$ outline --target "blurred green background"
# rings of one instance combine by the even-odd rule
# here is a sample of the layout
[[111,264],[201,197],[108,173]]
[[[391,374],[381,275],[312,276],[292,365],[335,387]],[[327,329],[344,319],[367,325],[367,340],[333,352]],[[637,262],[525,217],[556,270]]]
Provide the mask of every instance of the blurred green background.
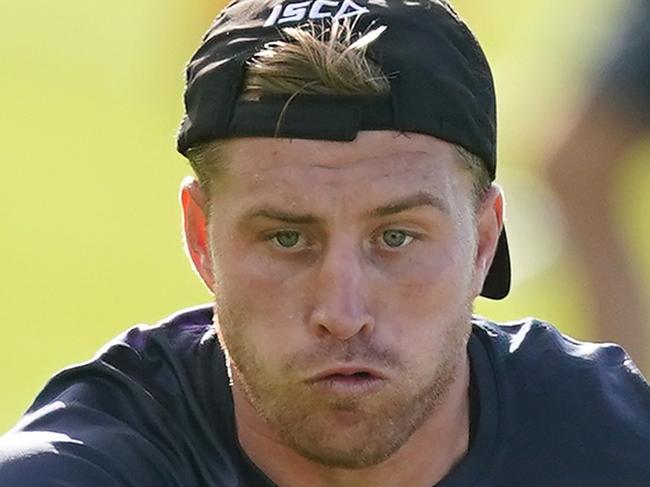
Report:
[[[179,182],[191,171],[174,149],[174,134],[182,113],[183,66],[222,3],[203,0],[118,0],[114,2],[7,0],[0,21],[0,142],[0,274],[0,435],[13,425],[52,373],[67,365],[90,358],[103,343],[135,323],[156,321],[182,307],[210,301],[210,297],[193,273],[183,252],[177,197]],[[590,338],[584,282],[565,248],[561,219],[551,198],[536,176],[540,156],[550,136],[570,110],[586,81],[585,73],[620,23],[619,0],[546,1],[542,2],[456,0],[455,5],[479,37],[495,72],[500,112],[500,179],[508,197],[508,226],[514,269],[514,290],[503,302],[478,301],[477,312],[502,321],[533,315],[552,321],[562,330],[580,338]],[[650,276],[650,199],[646,197],[650,174],[647,168],[650,152],[647,147],[640,149],[621,182],[620,217],[646,277]]]

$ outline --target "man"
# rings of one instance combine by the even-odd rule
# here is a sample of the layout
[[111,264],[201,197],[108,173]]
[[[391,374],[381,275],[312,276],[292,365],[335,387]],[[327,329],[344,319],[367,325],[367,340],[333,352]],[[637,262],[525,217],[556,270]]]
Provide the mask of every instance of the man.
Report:
[[646,300],[647,286],[643,284],[635,257],[621,234],[614,204],[620,175],[625,171],[630,161],[629,152],[650,136],[650,1],[642,0],[628,5],[630,17],[627,27],[603,61],[594,84],[587,94],[582,106],[571,117],[570,127],[564,129],[544,160],[545,175],[560,203],[567,221],[567,228],[575,248],[575,254],[584,267],[595,331],[601,340],[613,340],[623,345],[629,354],[641,365],[650,371],[650,310]]
[[494,90],[487,62],[475,39],[448,4],[439,1],[375,2],[320,0],[285,3],[242,0],[228,6],[213,25],[188,67],[185,115],[177,146],[191,161],[198,179],[184,182],[181,193],[187,249],[196,270],[215,296],[215,305],[184,311],[153,327],[136,327],[108,345],[93,361],[64,371],[51,380],[22,420],[3,440],[0,485],[133,486],[578,486],[647,485],[650,438],[650,391],[638,371],[618,347],[583,344],[564,337],[548,325],[531,319],[505,328],[470,315],[477,294],[500,299],[508,293],[510,275],[501,190],[494,184],[496,144]]

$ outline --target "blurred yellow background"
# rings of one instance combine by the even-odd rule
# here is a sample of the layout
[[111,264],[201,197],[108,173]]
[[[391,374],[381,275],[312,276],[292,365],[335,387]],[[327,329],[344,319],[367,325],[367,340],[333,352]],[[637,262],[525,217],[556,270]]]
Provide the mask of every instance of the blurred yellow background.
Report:
[[[222,3],[218,2],[169,0],[94,2],[71,0],[64,2],[6,1],[0,21],[0,137],[1,143],[0,240],[0,392],[0,435],[14,424],[49,377],[63,366],[89,359],[102,344],[135,323],[154,322],[180,308],[211,300],[193,273],[183,252],[177,197],[179,182],[191,170],[175,150],[175,131],[182,114],[183,66]],[[490,2],[458,0],[454,4],[476,32],[493,66],[499,99],[500,153],[499,177],[508,197],[508,226],[514,269],[514,290],[504,302],[478,301],[477,312],[502,321],[533,315],[552,321],[562,330],[579,338],[591,337],[582,278],[565,249],[561,217],[536,174],[541,153],[553,128],[562,122],[586,81],[587,70],[620,22],[619,0],[603,0],[524,2],[509,0]],[[619,214],[646,278],[650,277],[650,201],[648,197],[650,150],[645,146],[631,156],[635,159],[620,183]]]

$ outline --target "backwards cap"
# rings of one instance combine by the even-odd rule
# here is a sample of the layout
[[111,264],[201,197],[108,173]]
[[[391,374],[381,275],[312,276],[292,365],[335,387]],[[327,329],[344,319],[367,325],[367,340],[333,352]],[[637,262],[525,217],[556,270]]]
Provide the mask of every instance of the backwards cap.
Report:
[[[462,147],[479,157],[493,181],[496,174],[496,106],[493,79],[485,56],[473,34],[444,0],[313,0],[285,2],[278,0],[234,0],[222,11],[204,37],[201,45],[187,66],[185,101],[186,112],[178,133],[177,148],[186,157],[190,148],[218,139],[253,136],[340,141],[353,141],[361,130],[392,130],[430,135]],[[380,34],[368,47],[367,54],[389,78],[390,94],[381,97],[312,95],[263,96],[258,100],[245,100],[241,97],[247,62],[268,43],[284,39],[283,27],[326,28],[334,19],[354,18],[350,23],[353,35],[361,36],[376,28]],[[506,235],[503,231],[481,295],[498,300],[508,295],[510,285],[510,263]]]

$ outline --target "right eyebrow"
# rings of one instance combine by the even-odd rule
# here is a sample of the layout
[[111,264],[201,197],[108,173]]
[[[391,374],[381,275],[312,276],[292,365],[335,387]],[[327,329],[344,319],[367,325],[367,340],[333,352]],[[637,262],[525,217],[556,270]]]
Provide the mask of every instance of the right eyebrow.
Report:
[[241,219],[242,222],[258,218],[265,218],[292,224],[313,224],[321,222],[322,219],[312,214],[301,214],[291,213],[281,210],[270,208],[260,207],[262,208],[256,208],[244,214],[244,215]]

